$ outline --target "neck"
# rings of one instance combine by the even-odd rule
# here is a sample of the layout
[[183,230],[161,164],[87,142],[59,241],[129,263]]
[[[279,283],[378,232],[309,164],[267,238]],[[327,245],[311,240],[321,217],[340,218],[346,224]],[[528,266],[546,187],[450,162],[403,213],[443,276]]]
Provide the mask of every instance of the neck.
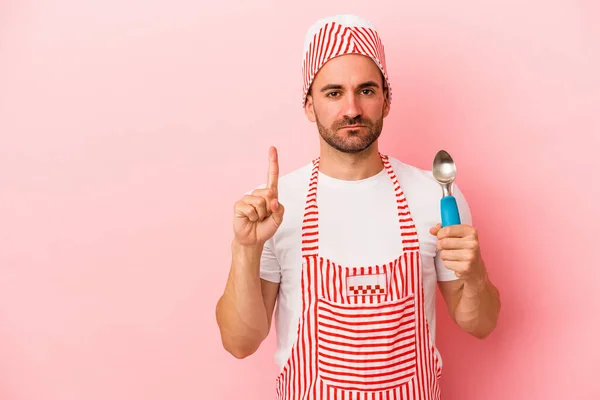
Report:
[[321,147],[319,165],[320,172],[335,179],[346,180],[359,180],[368,178],[377,174],[384,168],[378,151],[377,140],[368,148],[359,153],[345,153],[335,149],[325,143],[321,143]]

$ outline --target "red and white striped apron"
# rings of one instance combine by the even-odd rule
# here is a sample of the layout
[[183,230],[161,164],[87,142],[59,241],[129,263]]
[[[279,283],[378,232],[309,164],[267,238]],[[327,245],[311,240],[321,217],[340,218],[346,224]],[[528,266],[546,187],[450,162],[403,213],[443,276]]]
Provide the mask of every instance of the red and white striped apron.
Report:
[[314,160],[307,198],[302,230],[302,313],[299,320],[298,336],[287,362],[277,380],[276,391],[278,400],[323,399],[350,400],[367,400],[408,399],[417,400],[440,399],[439,381],[442,366],[430,337],[428,324],[425,316],[420,254],[417,233],[406,199],[387,157],[380,154],[386,170],[394,186],[402,245],[399,257],[384,264],[368,266],[343,266],[319,256],[318,211],[316,196],[319,167],[319,159]]

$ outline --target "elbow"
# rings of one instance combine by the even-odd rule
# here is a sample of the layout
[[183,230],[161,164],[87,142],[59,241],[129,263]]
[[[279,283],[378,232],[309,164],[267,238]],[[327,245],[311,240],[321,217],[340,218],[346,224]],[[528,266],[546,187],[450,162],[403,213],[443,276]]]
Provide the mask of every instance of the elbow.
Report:
[[261,344],[263,340],[261,335],[253,335],[248,332],[240,333],[238,329],[228,326],[220,320],[219,326],[221,335],[221,342],[224,349],[235,358],[239,359],[243,359],[248,357],[255,353]]
[[235,357],[237,359],[244,359],[251,355],[252,353],[233,350],[228,352]]
[[461,326],[459,323],[459,327],[464,331],[474,337],[481,340],[486,339],[493,332],[494,328],[490,327],[482,327],[476,326],[478,327],[468,326]]
[[268,333],[268,329],[254,329],[243,323],[237,318],[231,316],[231,312],[228,314],[222,303],[221,299],[216,306],[216,317],[217,323],[220,333],[222,345],[225,350],[237,359],[243,359],[248,357],[256,352]]
[[486,339],[496,329],[497,323],[497,315],[492,318],[483,318],[471,319],[467,320],[455,319],[455,321],[460,328],[467,333],[474,337],[478,339]]
[[489,329],[491,330],[476,332],[471,332],[471,335],[478,339],[482,340],[487,338],[492,333],[493,329]]
[[241,343],[231,343],[227,341],[223,341],[223,346],[225,350],[237,359],[244,359],[250,356],[255,353],[258,348],[258,346],[254,344],[248,343],[243,344]]
[[475,321],[470,321],[470,323],[459,324],[462,328],[473,336],[479,339],[485,339],[491,335],[496,329],[500,313],[501,305],[499,295],[497,289],[494,288],[494,292],[495,296],[491,307],[487,308],[486,312],[479,318]]
[[475,337],[482,340],[485,339],[490,336],[495,329],[496,329],[497,323],[497,319],[492,319],[494,320],[490,320],[486,321],[489,322],[483,326],[479,326],[474,329],[468,330],[470,329],[464,329],[468,331],[469,331],[470,334]]
[[241,350],[242,349],[236,349],[238,350],[234,350],[228,351],[237,359],[244,359],[248,357],[253,354],[253,352]]
[[248,332],[240,333],[238,331],[221,327],[221,340],[223,348],[234,357],[238,359],[243,359],[248,357],[255,353],[258,349],[266,336],[255,332]]

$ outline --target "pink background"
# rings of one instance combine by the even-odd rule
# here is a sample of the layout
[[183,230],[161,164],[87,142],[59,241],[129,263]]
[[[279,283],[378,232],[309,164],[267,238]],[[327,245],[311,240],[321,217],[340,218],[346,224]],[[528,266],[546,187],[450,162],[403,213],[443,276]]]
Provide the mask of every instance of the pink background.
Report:
[[0,400],[42,400],[274,399],[273,334],[255,355],[240,362],[223,351],[213,311],[229,270],[232,209],[235,199],[266,179],[268,145],[278,146],[282,175],[298,167],[317,155],[317,133],[301,110],[301,54],[305,31],[315,19],[341,12],[359,13],[377,24],[385,45],[395,99],[381,139],[382,150],[420,167],[429,168],[436,150],[446,148],[457,160],[460,186],[469,200],[490,275],[502,292],[503,308],[497,331],[484,342],[465,335],[449,320],[440,298],[438,340],[444,359],[443,395],[447,399],[600,399],[599,296],[598,228],[600,192],[596,162],[600,145],[600,9],[598,1],[439,1],[309,1],[289,5],[273,0],[231,2],[111,0],[91,2],[68,0],[0,1]]

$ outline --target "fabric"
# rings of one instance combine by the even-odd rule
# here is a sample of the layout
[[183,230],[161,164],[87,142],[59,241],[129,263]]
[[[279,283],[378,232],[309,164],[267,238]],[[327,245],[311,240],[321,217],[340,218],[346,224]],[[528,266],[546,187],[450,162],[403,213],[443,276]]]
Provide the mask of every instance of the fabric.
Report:
[[427,321],[424,314],[424,303],[418,233],[406,199],[393,168],[386,157],[381,155],[386,174],[393,188],[392,197],[396,205],[397,236],[402,244],[397,249],[397,256],[380,264],[362,265],[355,263],[344,265],[320,256],[318,191],[319,159],[314,160],[307,191],[303,215],[301,240],[302,260],[301,284],[302,292],[302,312],[298,325],[298,335],[289,358],[277,380],[276,392],[278,399],[373,399],[375,394],[378,399],[440,399],[439,381],[442,369],[439,353],[432,342]]
[[[383,169],[379,174],[366,179],[355,181],[338,180],[319,173],[319,216],[321,256],[334,260],[343,265],[375,265],[397,257],[401,242],[397,234],[396,203],[394,199],[394,189],[386,173]],[[286,207],[283,223],[273,237],[266,242],[261,259],[260,274],[262,279],[280,284],[274,319],[274,328],[277,334],[277,347],[274,360],[281,369],[287,361],[297,337],[297,331],[302,305],[301,275],[302,269],[301,236],[303,215],[308,182],[313,166],[312,162],[279,177],[279,200]],[[404,163],[394,157],[387,157],[397,176],[409,206],[418,234],[424,289],[424,312],[430,327],[430,334],[435,342],[435,302],[437,281],[446,281],[456,279],[455,274],[444,267],[436,248],[436,239],[428,230],[440,221],[439,202],[443,193],[440,186],[433,178],[432,173]],[[471,225],[471,213],[459,186],[455,183],[454,190],[462,222]]]
[[305,106],[306,96],[317,73],[326,62],[335,57],[346,54],[360,54],[370,57],[377,65],[383,74],[388,90],[388,100],[391,104],[391,88],[386,67],[384,47],[377,30],[371,22],[363,18],[348,14],[344,14],[325,18],[316,22],[308,29],[305,39],[302,69],[303,79],[303,87],[302,106]]

